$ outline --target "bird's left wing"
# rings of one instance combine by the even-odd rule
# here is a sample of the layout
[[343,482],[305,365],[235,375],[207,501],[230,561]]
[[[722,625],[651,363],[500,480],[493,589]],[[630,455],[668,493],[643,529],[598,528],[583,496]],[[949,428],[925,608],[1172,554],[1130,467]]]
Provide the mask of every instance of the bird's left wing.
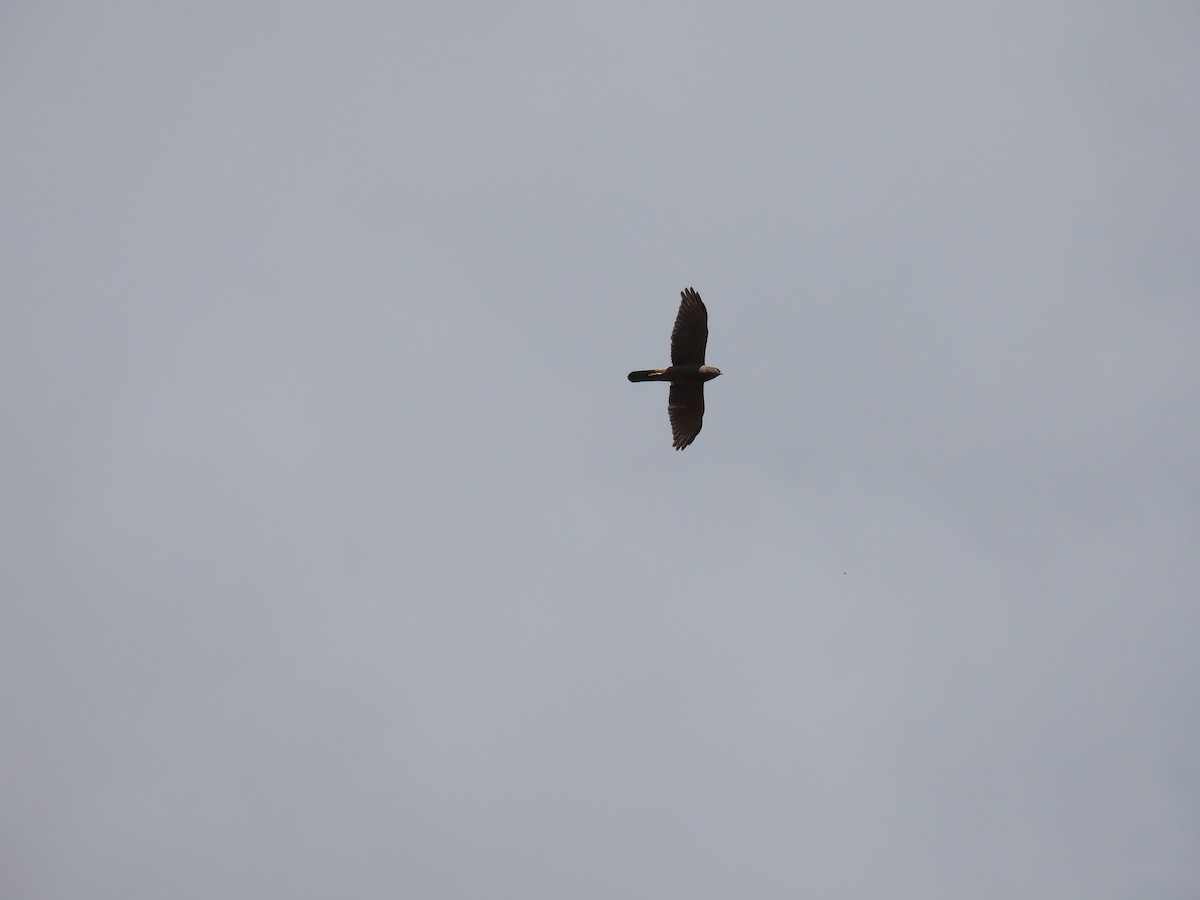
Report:
[[674,449],[682,450],[693,442],[701,430],[704,411],[704,383],[677,383],[670,386],[668,411],[672,430]]

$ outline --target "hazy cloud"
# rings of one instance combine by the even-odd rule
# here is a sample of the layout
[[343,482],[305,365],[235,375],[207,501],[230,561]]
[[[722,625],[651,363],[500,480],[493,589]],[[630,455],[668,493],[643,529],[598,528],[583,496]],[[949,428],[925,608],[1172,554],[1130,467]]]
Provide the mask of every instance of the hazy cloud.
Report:
[[[4,419],[0,788],[0,893],[14,897],[1186,897],[1200,892],[1200,744],[1198,647],[1200,234],[1200,17],[1184,4],[1092,4],[1085,12],[1034,4],[770,5],[738,11],[669,3],[568,7],[209,4],[202,9],[131,3],[10,5],[0,41],[0,262],[6,287],[0,350]],[[627,384],[625,372],[663,358],[680,288],[696,286],[710,309],[709,360],[726,374],[710,387],[704,433],[684,454],[671,451],[664,390]]]

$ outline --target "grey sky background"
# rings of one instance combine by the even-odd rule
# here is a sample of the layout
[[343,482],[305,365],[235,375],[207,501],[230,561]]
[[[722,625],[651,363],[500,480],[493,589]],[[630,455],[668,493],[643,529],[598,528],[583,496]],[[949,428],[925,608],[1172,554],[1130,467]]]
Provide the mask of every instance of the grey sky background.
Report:
[[[1200,895],[1199,605],[1200,13],[1192,3],[547,4],[208,3],[8,3],[0,16],[0,220],[4,628],[0,629],[0,895],[16,898],[496,897],[1184,898]],[[664,364],[679,291],[693,284],[710,307],[709,360],[726,374],[709,386],[705,431],[685,453],[671,451],[664,387],[626,383],[627,370]]]

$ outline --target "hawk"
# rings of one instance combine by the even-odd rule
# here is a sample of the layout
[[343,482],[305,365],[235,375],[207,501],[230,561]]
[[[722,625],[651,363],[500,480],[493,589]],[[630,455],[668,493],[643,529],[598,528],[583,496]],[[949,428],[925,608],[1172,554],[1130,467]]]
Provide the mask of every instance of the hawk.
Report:
[[692,287],[681,292],[681,302],[671,337],[671,364],[668,368],[629,372],[628,380],[632,382],[663,381],[670,383],[668,410],[675,449],[682,450],[691,444],[701,430],[704,411],[704,383],[721,375],[720,369],[705,365],[705,355],[708,333],[706,308],[700,297]]

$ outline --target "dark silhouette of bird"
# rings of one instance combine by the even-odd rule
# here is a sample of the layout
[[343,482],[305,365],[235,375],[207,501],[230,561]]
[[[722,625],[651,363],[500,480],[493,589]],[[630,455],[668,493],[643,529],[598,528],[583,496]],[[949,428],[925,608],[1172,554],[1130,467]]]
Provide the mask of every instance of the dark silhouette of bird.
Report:
[[630,372],[628,378],[630,382],[661,381],[670,382],[668,409],[675,450],[682,450],[692,443],[701,430],[704,411],[704,383],[722,375],[719,369],[704,364],[708,333],[706,308],[700,297],[692,287],[681,292],[681,302],[671,337],[671,365],[666,368]]

